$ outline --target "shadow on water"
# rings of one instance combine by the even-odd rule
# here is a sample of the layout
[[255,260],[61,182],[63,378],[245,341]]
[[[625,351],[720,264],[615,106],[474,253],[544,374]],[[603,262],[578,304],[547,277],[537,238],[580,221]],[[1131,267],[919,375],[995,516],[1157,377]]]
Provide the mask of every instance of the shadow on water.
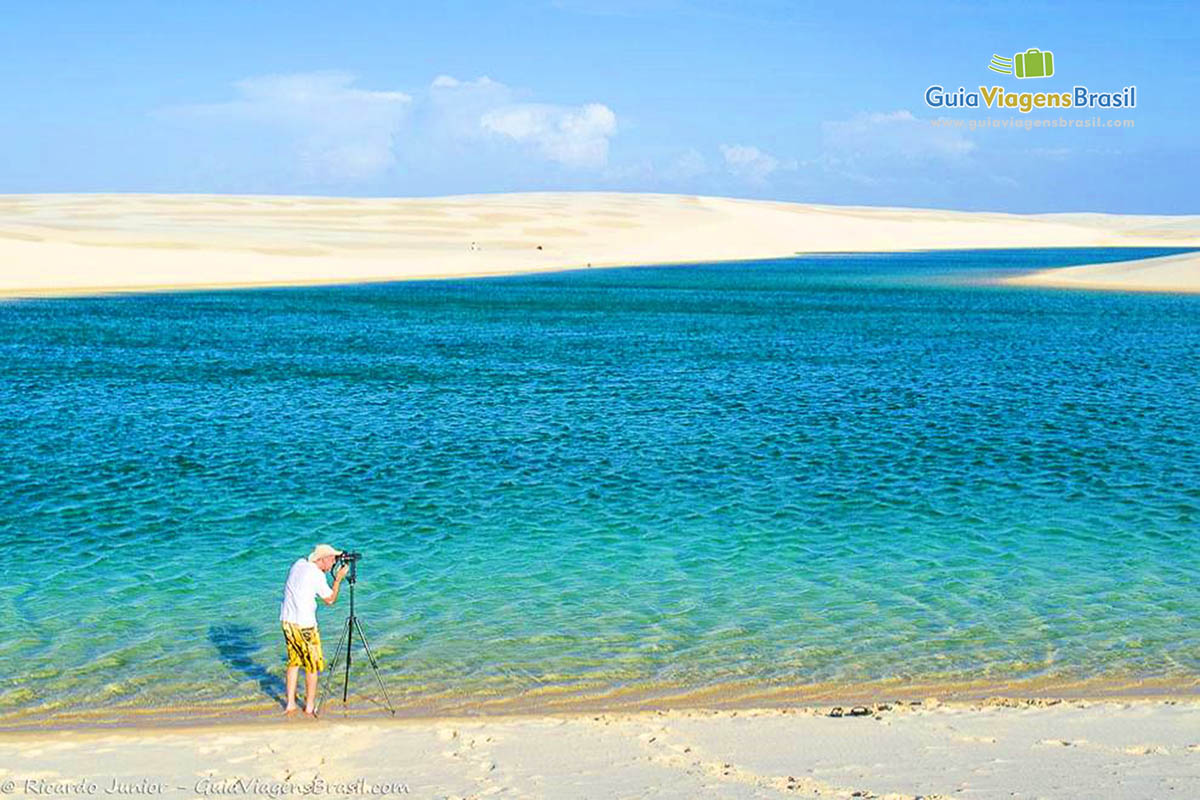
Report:
[[285,684],[281,678],[272,674],[262,665],[256,662],[253,657],[262,646],[252,628],[246,625],[227,624],[211,626],[208,633],[209,639],[217,649],[222,660],[233,669],[245,676],[257,681],[261,690],[282,706],[284,702]]

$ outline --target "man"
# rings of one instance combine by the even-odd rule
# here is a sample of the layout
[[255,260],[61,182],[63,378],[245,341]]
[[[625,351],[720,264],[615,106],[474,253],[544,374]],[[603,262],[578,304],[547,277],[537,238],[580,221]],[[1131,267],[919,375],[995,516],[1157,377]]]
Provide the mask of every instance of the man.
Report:
[[290,568],[284,590],[280,616],[288,656],[286,684],[287,698],[285,713],[289,715],[297,710],[296,700],[298,673],[302,665],[306,671],[306,696],[305,715],[314,716],[319,673],[325,666],[316,618],[316,597],[320,597],[328,606],[337,601],[341,583],[350,566],[344,563],[335,576],[332,588],[326,582],[325,574],[331,570],[340,551],[327,544],[318,544],[306,559],[298,559]]

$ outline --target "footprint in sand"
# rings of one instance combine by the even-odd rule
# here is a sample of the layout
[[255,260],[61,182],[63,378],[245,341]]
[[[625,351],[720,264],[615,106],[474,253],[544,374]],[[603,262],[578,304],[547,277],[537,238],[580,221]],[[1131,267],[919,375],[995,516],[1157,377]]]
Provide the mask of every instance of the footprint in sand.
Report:
[[1155,745],[1135,745],[1124,748],[1123,752],[1133,755],[1169,755],[1169,751],[1166,747]]
[[644,732],[637,737],[639,741],[650,753],[648,757],[651,762],[690,774],[700,774],[721,782],[734,783],[760,788],[814,795],[834,794],[840,796],[865,798],[875,796],[865,792],[852,793],[852,790],[830,785],[809,777],[762,775],[723,760],[706,759],[694,746],[666,741],[673,731],[664,726],[655,731]]
[[253,753],[242,756],[226,759],[226,763],[232,765],[254,760],[261,758],[261,755],[257,753]]
[[196,751],[202,755],[209,755],[219,753],[233,747],[239,748],[247,741],[241,737],[222,736],[215,739],[209,744],[199,747]]

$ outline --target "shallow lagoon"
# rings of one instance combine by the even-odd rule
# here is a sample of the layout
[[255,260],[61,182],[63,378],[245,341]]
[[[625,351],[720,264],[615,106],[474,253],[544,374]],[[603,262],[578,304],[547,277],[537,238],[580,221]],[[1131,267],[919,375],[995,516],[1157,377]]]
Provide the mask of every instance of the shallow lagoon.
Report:
[[[364,551],[357,602],[394,700],[408,711],[438,711],[723,696],[808,687],[1047,684],[1194,686],[1200,674],[1200,412],[1200,297],[1035,290],[981,285],[983,280],[1026,269],[1132,258],[1129,250],[1030,250],[803,257],[769,262],[585,271],[499,279],[9,302],[0,308],[0,533],[19,554],[3,565],[0,712],[11,719],[196,706],[233,710],[269,708],[283,672],[277,598],[289,563],[319,540]],[[332,649],[346,606],[320,612],[326,648]],[[370,693],[362,659],[352,685]]]

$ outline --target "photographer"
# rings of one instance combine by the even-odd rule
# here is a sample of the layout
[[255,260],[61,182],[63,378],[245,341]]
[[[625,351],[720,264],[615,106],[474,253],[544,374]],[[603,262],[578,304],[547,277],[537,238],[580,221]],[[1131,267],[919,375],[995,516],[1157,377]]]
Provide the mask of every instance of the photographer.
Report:
[[305,714],[314,715],[319,673],[325,666],[316,617],[316,597],[320,597],[328,606],[336,602],[341,584],[349,568],[349,564],[343,564],[336,574],[331,588],[326,582],[325,573],[330,571],[341,552],[327,544],[318,544],[306,559],[298,559],[289,570],[279,614],[287,651],[286,706],[285,713],[290,715],[297,710],[296,699],[298,673],[301,666],[305,668],[306,692]]

